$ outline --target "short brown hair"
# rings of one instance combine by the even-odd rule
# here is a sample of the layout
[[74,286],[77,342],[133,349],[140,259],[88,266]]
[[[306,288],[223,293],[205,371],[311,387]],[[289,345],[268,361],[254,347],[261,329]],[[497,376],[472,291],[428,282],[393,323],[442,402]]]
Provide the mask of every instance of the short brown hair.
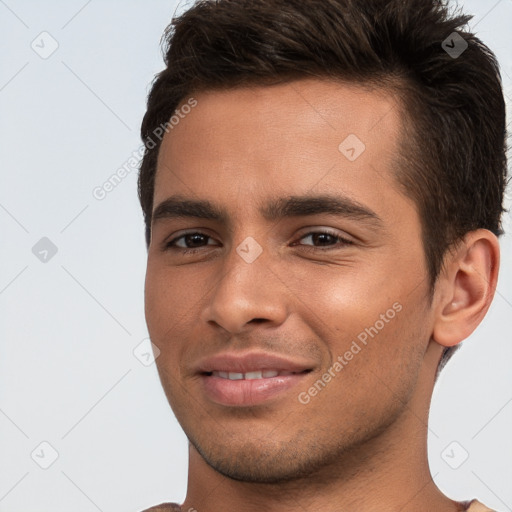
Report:
[[[447,249],[471,230],[486,228],[498,236],[502,234],[500,219],[507,172],[505,106],[499,69],[495,56],[475,35],[463,28],[473,16],[450,12],[445,2],[434,0],[200,0],[168,26],[163,37],[165,69],[156,76],[151,88],[141,129],[142,139],[146,146],[140,169],[138,191],[146,226],[146,242],[149,247],[151,232],[151,219],[157,158],[161,140],[149,147],[147,142],[156,128],[167,123],[182,100],[193,93],[246,86],[279,84],[302,78],[313,77],[385,88],[397,92],[402,100],[404,134],[395,177],[405,193],[415,201],[421,219],[422,235],[432,293]],[[457,41],[465,50],[459,56],[449,51]],[[441,362],[442,367],[453,352],[454,348],[446,349]]]

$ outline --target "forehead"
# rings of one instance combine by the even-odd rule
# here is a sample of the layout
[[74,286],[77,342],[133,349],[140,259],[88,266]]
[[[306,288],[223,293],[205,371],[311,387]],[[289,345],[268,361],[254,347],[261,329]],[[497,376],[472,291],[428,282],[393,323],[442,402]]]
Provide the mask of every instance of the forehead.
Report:
[[397,99],[390,91],[325,80],[305,79],[275,86],[257,86],[218,91],[206,91],[192,95],[197,104],[180,116],[179,123],[173,126],[164,137],[159,154],[155,184],[154,206],[173,192],[198,197],[211,197],[213,192],[218,200],[233,201],[243,195],[248,199],[261,195],[291,192],[306,193],[314,189],[318,192],[330,192],[334,188],[349,196],[358,195],[358,189],[381,184],[380,192],[395,186],[390,171],[394,164],[399,145],[401,122]]

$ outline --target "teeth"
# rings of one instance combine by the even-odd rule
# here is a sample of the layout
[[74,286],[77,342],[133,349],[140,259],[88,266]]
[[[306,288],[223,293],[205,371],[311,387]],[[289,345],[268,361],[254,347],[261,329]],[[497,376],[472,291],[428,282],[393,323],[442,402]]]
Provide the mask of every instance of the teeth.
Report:
[[275,377],[279,375],[290,375],[294,372],[279,371],[273,370],[263,370],[261,371],[254,371],[243,373],[232,372],[216,371],[212,371],[212,376],[218,377],[231,380],[252,380],[266,378],[270,378]]
[[255,371],[251,372],[248,372],[244,374],[244,378],[249,380],[254,379],[261,379],[262,377],[262,372],[260,371]]

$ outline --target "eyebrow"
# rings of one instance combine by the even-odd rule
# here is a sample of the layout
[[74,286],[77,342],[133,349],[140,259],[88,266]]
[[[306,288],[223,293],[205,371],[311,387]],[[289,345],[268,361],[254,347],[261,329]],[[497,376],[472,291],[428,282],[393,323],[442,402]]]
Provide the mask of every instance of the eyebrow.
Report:
[[[358,220],[376,227],[382,227],[383,221],[375,212],[366,206],[346,196],[324,195],[304,195],[284,197],[267,200],[260,206],[259,213],[264,219],[270,222],[285,218],[317,215],[318,214],[326,214]],[[163,219],[182,218],[196,218],[217,221],[229,225],[229,216],[227,211],[207,200],[194,200],[178,195],[167,198],[157,205],[152,215],[152,224]]]

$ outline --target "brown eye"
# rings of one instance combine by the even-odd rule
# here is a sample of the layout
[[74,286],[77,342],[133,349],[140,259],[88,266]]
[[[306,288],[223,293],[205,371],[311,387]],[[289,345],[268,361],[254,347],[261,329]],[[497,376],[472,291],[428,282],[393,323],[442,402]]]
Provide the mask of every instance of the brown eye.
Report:
[[189,232],[191,233],[186,233],[174,238],[168,242],[164,246],[164,250],[179,250],[185,253],[191,252],[195,249],[200,249],[209,245],[217,245],[215,244],[209,244],[207,240],[214,240],[210,236],[200,232]]
[[[300,240],[310,239],[313,244],[302,244],[308,246],[322,250],[322,247],[325,247],[324,251],[325,250],[338,248],[342,246],[354,244],[351,241],[344,238],[338,234],[334,232],[328,231],[312,231],[301,237]],[[331,246],[335,245],[335,247]]]

